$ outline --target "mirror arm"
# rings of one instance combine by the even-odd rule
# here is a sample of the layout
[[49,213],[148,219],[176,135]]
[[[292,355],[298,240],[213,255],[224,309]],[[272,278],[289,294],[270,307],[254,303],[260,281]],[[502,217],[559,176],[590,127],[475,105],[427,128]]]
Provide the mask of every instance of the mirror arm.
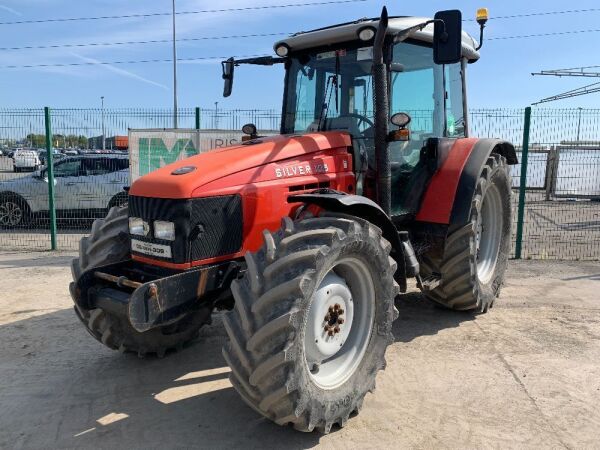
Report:
[[284,63],[288,58],[277,58],[269,56],[265,56],[261,57],[256,57],[237,60],[232,60],[236,67],[242,64],[249,64],[258,65],[271,66],[275,64]]

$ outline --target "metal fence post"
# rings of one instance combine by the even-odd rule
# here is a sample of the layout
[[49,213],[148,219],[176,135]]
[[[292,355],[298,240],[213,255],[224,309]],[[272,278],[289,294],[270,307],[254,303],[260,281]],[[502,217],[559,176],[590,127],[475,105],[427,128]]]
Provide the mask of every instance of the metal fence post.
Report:
[[521,259],[522,249],[523,223],[524,219],[525,197],[527,177],[527,169],[529,145],[530,127],[531,111],[531,107],[525,107],[523,139],[522,146],[521,163],[518,210],[517,223],[515,254],[515,259]]
[[54,185],[53,162],[53,152],[51,128],[50,110],[48,106],[44,108],[45,118],[45,127],[47,168],[48,196],[49,206],[50,226],[51,250],[57,250],[57,234],[56,215],[55,204]]
[[201,108],[197,107],[195,109],[195,128],[196,130],[200,130],[200,109]]

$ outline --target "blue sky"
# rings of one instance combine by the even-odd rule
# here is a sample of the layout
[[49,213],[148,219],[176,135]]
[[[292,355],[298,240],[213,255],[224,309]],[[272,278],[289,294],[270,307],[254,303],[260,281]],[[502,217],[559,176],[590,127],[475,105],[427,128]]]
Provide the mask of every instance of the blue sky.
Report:
[[[167,42],[153,44],[22,50],[0,50],[0,107],[36,107],[46,105],[57,107],[97,107],[103,94],[107,107],[170,107],[172,103],[172,67],[169,63],[127,64],[111,66],[95,66],[6,69],[7,65],[44,64],[79,62],[166,59],[171,58],[171,46]],[[532,77],[530,72],[546,69],[599,65],[600,32],[526,39],[492,40],[484,42],[481,61],[469,67],[469,107],[521,107],[539,99],[600,80],[572,78]],[[376,0],[351,4],[184,15],[177,16],[178,38],[264,33],[294,32],[379,14],[384,1]],[[222,83],[218,61],[179,62],[179,106],[213,107],[215,101],[219,101],[219,108],[280,108],[284,71],[279,67],[241,67],[237,70],[233,96],[227,99],[221,97]],[[0,47],[11,47],[168,39],[171,35],[171,18],[166,16],[138,19],[103,20],[0,26]],[[24,20],[162,12],[170,11],[171,0],[85,0],[0,0],[0,22]],[[387,3],[391,15],[431,16],[438,9],[460,8],[465,18],[473,17],[478,7],[487,6],[491,16],[599,7],[597,0],[580,0],[568,2],[553,0],[538,1],[496,0],[485,3],[466,1],[419,0]],[[487,38],[577,30],[599,29],[599,11],[489,21],[485,32]],[[278,37],[254,38],[178,42],[179,58],[258,54],[272,54],[272,44]],[[177,11],[307,2],[312,0],[223,0],[217,3],[204,0],[177,0]],[[552,107],[600,107],[600,93],[547,104]],[[479,33],[475,22],[467,22],[464,28],[473,34]]]

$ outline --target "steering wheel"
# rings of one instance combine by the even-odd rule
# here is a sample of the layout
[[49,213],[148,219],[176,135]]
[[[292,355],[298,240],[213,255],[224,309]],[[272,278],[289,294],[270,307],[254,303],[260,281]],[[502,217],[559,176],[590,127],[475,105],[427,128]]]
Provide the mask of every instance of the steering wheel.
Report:
[[374,128],[374,124],[370,119],[365,116],[355,113],[346,113],[348,114],[343,114],[337,117],[340,118],[348,117],[350,118],[354,118],[358,120],[357,127],[360,128],[360,126],[363,122],[367,124],[370,128]]

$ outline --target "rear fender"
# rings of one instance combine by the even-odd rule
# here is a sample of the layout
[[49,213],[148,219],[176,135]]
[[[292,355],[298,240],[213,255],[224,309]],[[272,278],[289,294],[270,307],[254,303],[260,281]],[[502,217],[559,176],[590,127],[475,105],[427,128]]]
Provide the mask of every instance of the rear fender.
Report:
[[288,202],[300,202],[310,205],[314,205],[331,212],[346,214],[367,220],[381,229],[383,237],[391,243],[392,247],[391,256],[395,259],[398,264],[395,278],[399,284],[402,292],[406,292],[406,267],[403,247],[398,234],[398,230],[389,217],[378,204],[363,196],[346,194],[337,192],[329,192],[327,193],[315,193],[295,195],[288,197]]
[[505,157],[508,164],[518,164],[514,146],[507,141],[492,139],[463,138],[455,141],[446,159],[432,177],[416,217],[416,221],[447,225],[451,227],[464,225],[470,218],[472,198],[482,169],[492,152],[497,153]]

